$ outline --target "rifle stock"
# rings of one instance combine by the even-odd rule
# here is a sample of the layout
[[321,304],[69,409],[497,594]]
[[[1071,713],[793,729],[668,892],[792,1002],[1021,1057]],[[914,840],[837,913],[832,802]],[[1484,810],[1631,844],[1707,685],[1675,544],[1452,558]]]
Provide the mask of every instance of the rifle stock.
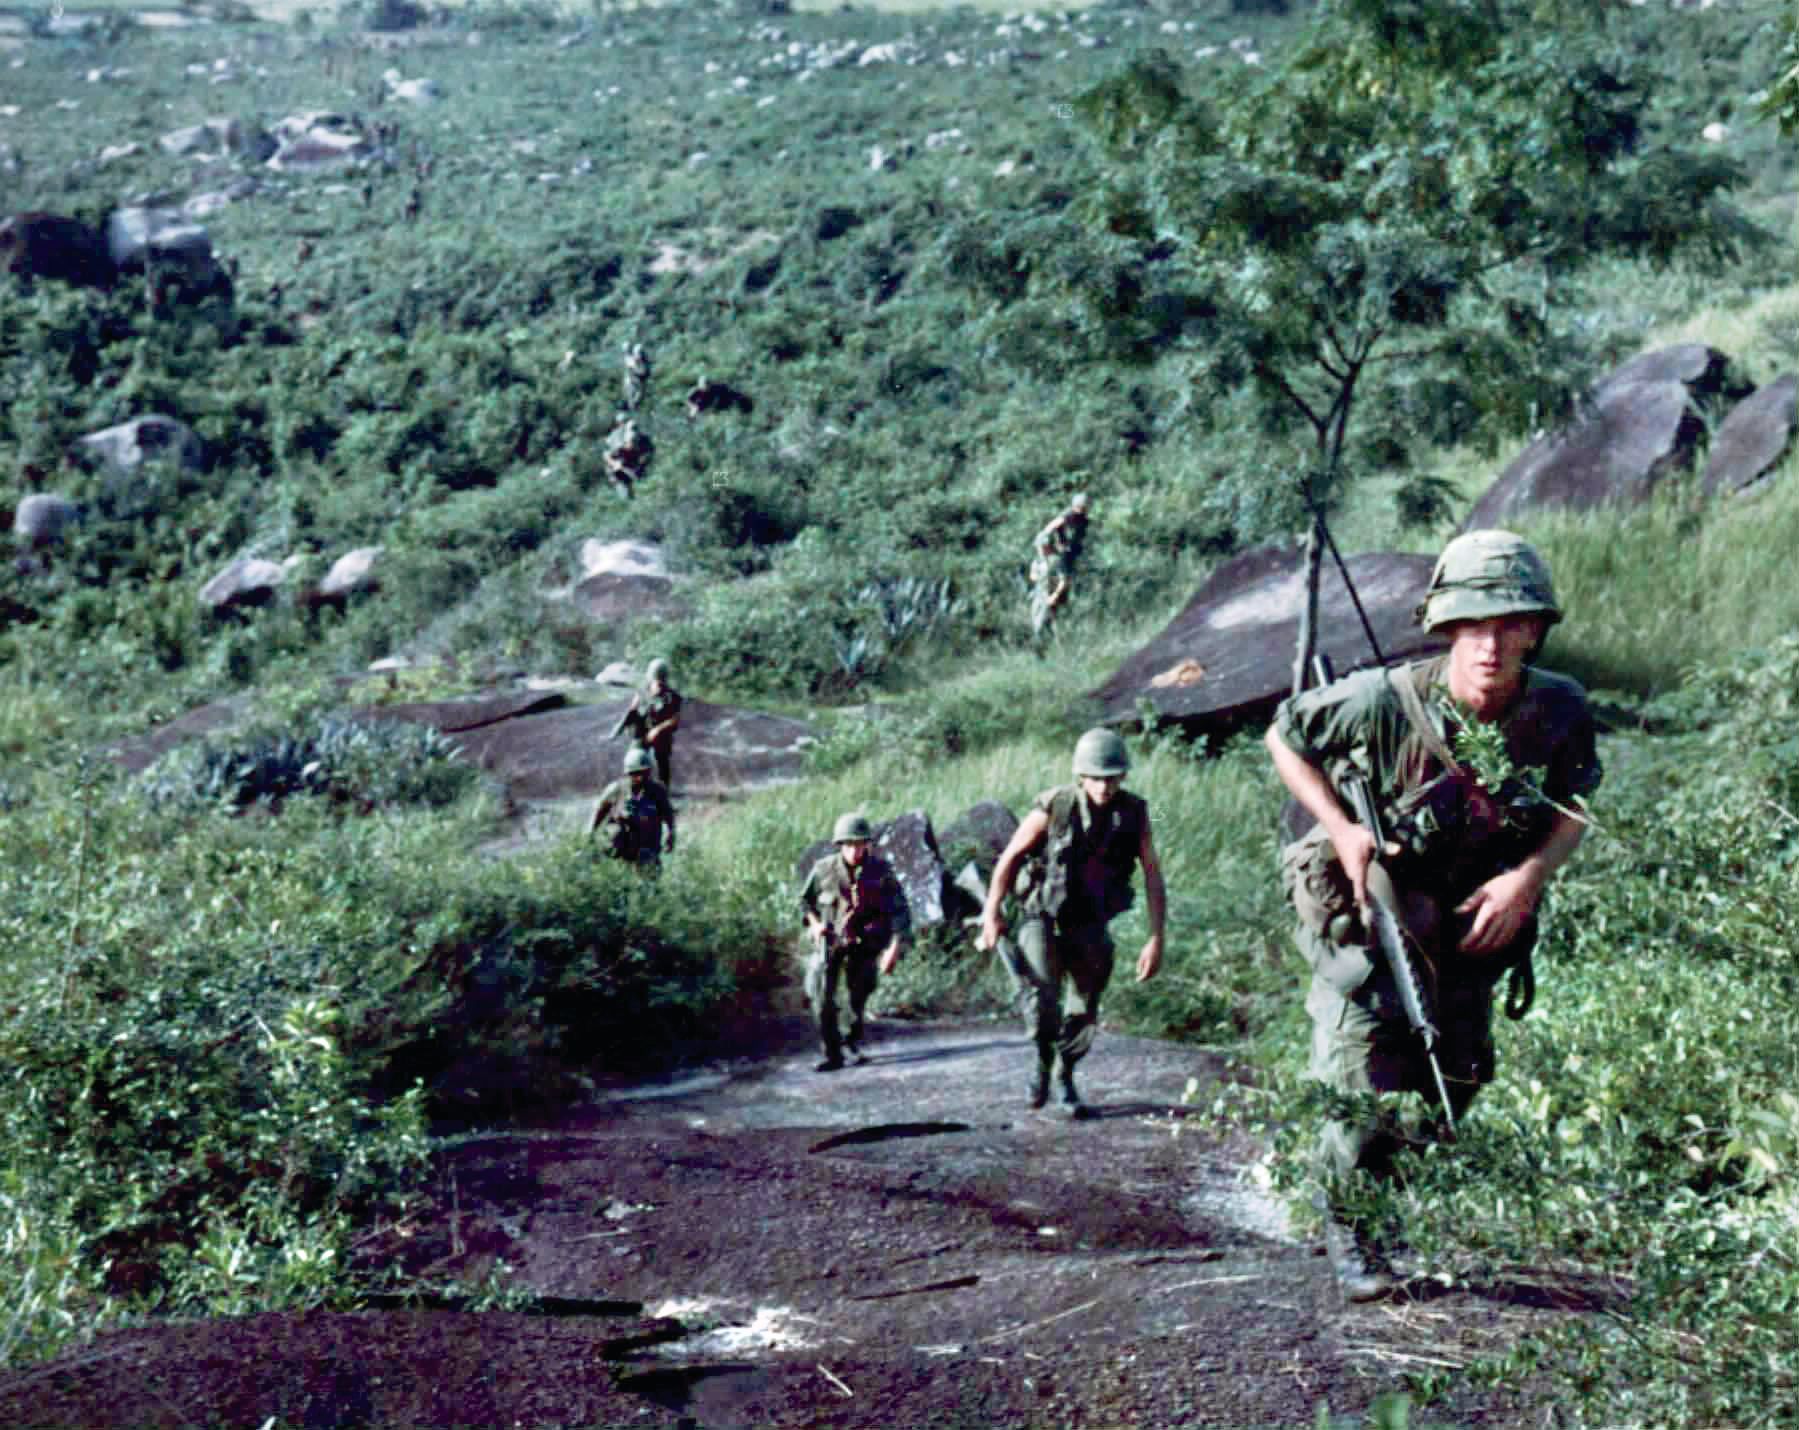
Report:
[[1379,857],[1386,844],[1384,831],[1367,779],[1358,773],[1342,780],[1357,819],[1374,837],[1377,852],[1367,871],[1368,917],[1374,941],[1389,965],[1409,1024],[1424,1045],[1451,1136],[1456,1132],[1453,1109],[1435,1049],[1440,1036],[1435,1024],[1429,996],[1419,977],[1406,930],[1399,916],[1397,893]]

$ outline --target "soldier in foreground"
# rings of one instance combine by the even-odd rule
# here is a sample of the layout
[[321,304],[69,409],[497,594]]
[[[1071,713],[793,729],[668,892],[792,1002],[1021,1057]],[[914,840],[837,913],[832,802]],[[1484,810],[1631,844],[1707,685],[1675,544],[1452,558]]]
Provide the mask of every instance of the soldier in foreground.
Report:
[[1036,535],[1030,572],[1032,589],[1031,612],[1033,636],[1042,640],[1070,592],[1074,570],[1084,548],[1088,521],[1088,496],[1078,492],[1066,509],[1048,522]]
[[676,840],[676,816],[664,785],[650,777],[652,758],[646,749],[634,745],[627,751],[623,763],[623,778],[614,780],[601,793],[590,822],[589,833],[603,836],[607,856],[622,860],[650,873],[659,870],[662,854],[674,852]]
[[[1542,889],[1578,845],[1586,826],[1572,806],[1601,782],[1593,722],[1580,685],[1530,666],[1551,625],[1561,618],[1547,567],[1534,547],[1507,531],[1470,532],[1448,543],[1436,565],[1418,618],[1426,631],[1448,636],[1448,655],[1394,669],[1364,670],[1283,701],[1265,740],[1277,771],[1293,798],[1318,821],[1315,830],[1283,851],[1283,880],[1299,917],[1295,938],[1312,972],[1306,1007],[1313,1023],[1310,1076],[1336,1092],[1364,1098],[1365,1113],[1326,1122],[1316,1151],[1327,1242],[1340,1291],[1350,1301],[1375,1300],[1397,1284],[1377,1234],[1346,1209],[1354,1173],[1385,1179],[1405,1139],[1390,1095],[1414,1091],[1439,1104],[1452,1125],[1495,1072],[1490,1000],[1497,982],[1511,974],[1507,1013],[1521,1017],[1532,991],[1530,964]],[[1407,1016],[1390,962],[1371,932],[1390,898],[1398,934],[1434,1003],[1435,1053]],[[1481,761],[1498,788],[1485,787],[1455,748],[1459,732],[1466,752],[1475,740],[1502,741],[1509,774]],[[1362,781],[1388,841],[1383,848],[1351,812],[1346,792]]]
[[679,726],[683,697],[669,683],[670,668],[666,659],[656,658],[647,663],[645,687],[635,694],[612,732],[614,736],[628,732],[635,743],[649,751],[654,757],[657,778],[667,789],[672,789],[672,748],[674,735]]
[[[843,1068],[845,1051],[858,1063],[864,1062],[866,1004],[878,984],[878,974],[891,973],[910,938],[910,912],[904,893],[889,863],[871,850],[872,830],[865,816],[847,813],[837,820],[833,832],[834,853],[820,858],[811,869],[800,896],[803,926],[812,947],[805,978],[806,993],[818,1025],[824,1056],[815,1070],[830,1073]],[[851,1017],[847,1038],[843,1034],[838,996],[838,982],[845,983]]]
[[[1114,950],[1106,924],[1133,903],[1132,868],[1142,867],[1150,932],[1136,963],[1137,982],[1153,979],[1163,959],[1166,897],[1146,802],[1120,788],[1130,763],[1123,740],[1113,731],[1093,728],[1079,738],[1073,756],[1074,783],[1041,794],[999,858],[988,886],[978,942],[981,949],[999,948],[1013,978],[1036,1051],[1037,1065],[1029,1090],[1030,1106],[1041,1109],[1048,1100],[1052,1073],[1059,1079],[1062,1101],[1074,1118],[1088,1115],[1074,1083],[1076,1066],[1089,1050],[1098,1027],[1099,1002],[1113,971]],[[1014,939],[1005,939],[1004,900],[1014,893],[1023,913]]]

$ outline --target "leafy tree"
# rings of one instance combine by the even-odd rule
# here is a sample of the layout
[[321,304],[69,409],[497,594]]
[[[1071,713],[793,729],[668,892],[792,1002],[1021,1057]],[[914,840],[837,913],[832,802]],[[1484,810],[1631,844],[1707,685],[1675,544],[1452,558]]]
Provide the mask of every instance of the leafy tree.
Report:
[[1791,4],[1776,23],[1781,41],[1781,48],[1777,63],[1777,78],[1766,92],[1762,105],[1762,114],[1776,120],[1783,136],[1790,137],[1799,131],[1799,4]]
[[[1759,234],[1724,197],[1746,177],[1729,157],[1661,139],[1650,130],[1650,83],[1613,27],[1632,22],[1591,0],[1324,0],[1280,65],[1208,65],[1204,80],[1161,52],[1142,57],[1080,96],[1076,109],[1103,153],[1106,180],[1084,202],[1088,220],[1183,290],[1186,318],[1178,342],[1191,351],[1199,393],[1262,448],[1244,482],[1277,489],[1284,522],[1311,521],[1307,617],[1302,623],[1295,684],[1310,658],[1325,513],[1349,482],[1378,470],[1406,470],[1412,444],[1481,443],[1565,417],[1580,394],[1590,340],[1559,319],[1573,279],[1602,257],[1726,259]],[[1416,479],[1400,486],[1402,513],[1414,519],[1442,516],[1443,496]]]

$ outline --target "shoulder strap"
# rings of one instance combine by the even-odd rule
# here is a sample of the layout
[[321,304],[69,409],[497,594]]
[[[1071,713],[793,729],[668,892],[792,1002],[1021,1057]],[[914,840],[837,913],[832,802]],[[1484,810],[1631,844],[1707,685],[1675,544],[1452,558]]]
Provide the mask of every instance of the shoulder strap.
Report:
[[1403,710],[1414,732],[1425,747],[1450,774],[1461,774],[1461,766],[1428,717],[1411,666],[1403,669],[1389,667],[1387,673],[1389,682],[1399,699]]

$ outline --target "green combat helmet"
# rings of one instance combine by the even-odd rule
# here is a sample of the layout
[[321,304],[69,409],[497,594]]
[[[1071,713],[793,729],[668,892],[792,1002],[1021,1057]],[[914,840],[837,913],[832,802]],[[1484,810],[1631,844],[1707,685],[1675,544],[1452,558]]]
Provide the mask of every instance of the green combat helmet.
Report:
[[853,813],[841,815],[835,823],[832,840],[833,844],[842,844],[848,842],[870,842],[874,835],[869,821],[864,815]]
[[1124,741],[1116,732],[1102,727],[1087,730],[1077,741],[1072,760],[1073,772],[1076,777],[1095,777],[1102,778],[1124,776],[1129,770],[1129,759]]
[[624,756],[623,771],[627,774],[651,771],[653,762],[650,752],[640,745],[633,745]]
[[1438,558],[1424,599],[1414,616],[1428,634],[1454,622],[1483,620],[1511,614],[1539,614],[1552,624],[1562,619],[1547,565],[1533,545],[1509,531],[1490,529],[1465,533],[1449,543]]
[[659,657],[648,662],[646,669],[646,679],[652,681],[659,679],[666,681],[671,673],[668,661]]

